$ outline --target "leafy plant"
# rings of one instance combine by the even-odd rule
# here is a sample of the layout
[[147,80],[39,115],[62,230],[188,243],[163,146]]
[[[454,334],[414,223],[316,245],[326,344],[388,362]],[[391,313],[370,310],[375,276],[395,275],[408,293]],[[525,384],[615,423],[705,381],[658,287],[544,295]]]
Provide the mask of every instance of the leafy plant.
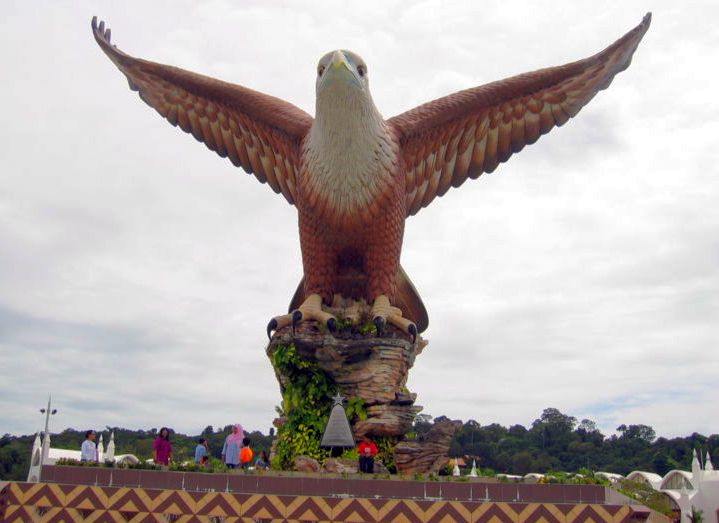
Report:
[[158,468],[155,464],[146,462],[145,461],[141,461],[136,464],[130,464],[126,467],[132,469],[149,470],[154,470]]
[[345,410],[348,419],[351,423],[357,420],[366,420],[368,416],[366,408],[366,404],[365,400],[359,397],[353,397],[348,400]]
[[361,326],[360,325],[359,331],[361,334],[366,335],[373,335],[373,336],[377,334],[377,329],[375,324],[371,321],[368,321]]
[[98,462],[90,461],[81,461],[76,459],[70,458],[60,458],[56,461],[55,465],[62,466],[69,466],[92,467],[97,467],[101,465]]
[[294,344],[284,345],[277,346],[272,356],[273,366],[282,378],[282,412],[287,421],[277,430],[277,441],[276,452],[271,466],[276,469],[289,469],[296,456],[305,455],[321,461],[328,456],[330,451],[320,448],[320,441],[328,419],[331,406],[329,399],[334,391],[334,384],[318,364],[301,357]]
[[[374,323],[369,319],[359,324],[355,324],[351,318],[347,317],[337,316],[335,326],[335,335],[356,335],[360,334],[366,336],[377,336],[377,329]],[[327,327],[322,324],[321,323],[318,327],[321,333],[327,333]]]
[[377,457],[385,466],[390,473],[396,473],[397,469],[394,454],[394,450],[399,438],[387,436],[385,437],[379,437],[375,439],[375,443],[378,449]]
[[341,455],[340,458],[345,459],[358,460],[359,458],[359,454],[357,450],[357,448],[346,449]]
[[627,480],[623,480],[616,489],[623,494],[629,497],[637,500],[642,504],[665,515],[672,515],[672,507],[668,499],[663,493],[656,491],[649,485],[645,483]]

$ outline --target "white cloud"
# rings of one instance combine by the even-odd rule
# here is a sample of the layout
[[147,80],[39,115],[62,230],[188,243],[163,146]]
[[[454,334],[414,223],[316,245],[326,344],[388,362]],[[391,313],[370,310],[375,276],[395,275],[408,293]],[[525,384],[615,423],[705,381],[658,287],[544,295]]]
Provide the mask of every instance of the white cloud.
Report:
[[216,76],[287,99],[312,114],[315,62],[326,50],[342,47],[357,50],[369,63],[373,96],[382,113],[388,117],[450,91],[587,56],[605,47],[653,10],[654,20],[631,65],[575,119],[486,176],[446,195],[408,221],[402,262],[421,293],[430,313],[429,346],[417,360],[408,384],[429,413],[479,421],[528,424],[550,405],[579,418],[594,417],[607,432],[620,423],[646,423],[665,436],[719,432],[719,426],[704,410],[717,401],[710,385],[717,371],[719,271],[717,151],[715,140],[719,110],[713,91],[719,31],[712,23],[718,8],[710,1],[686,10],[670,2],[641,1],[628,6],[577,2],[559,7],[550,2],[452,2],[332,4],[200,3],[9,4],[0,23],[0,61],[3,65],[0,202],[0,432],[28,433],[38,429],[46,392],[53,392],[59,410],[55,426],[172,426],[187,433],[239,420],[248,428],[267,431],[280,398],[272,369],[264,353],[266,321],[285,308],[302,274],[295,211],[271,191],[168,125],[127,89],[126,81],[95,45],[88,27],[93,13],[108,21],[117,45],[131,54]]

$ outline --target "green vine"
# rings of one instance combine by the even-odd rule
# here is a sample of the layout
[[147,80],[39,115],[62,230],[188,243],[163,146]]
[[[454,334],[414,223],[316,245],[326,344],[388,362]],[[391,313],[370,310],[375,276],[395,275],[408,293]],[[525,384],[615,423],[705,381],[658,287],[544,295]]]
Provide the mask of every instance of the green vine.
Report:
[[320,441],[328,419],[331,408],[330,398],[335,389],[334,384],[324,371],[320,369],[319,365],[304,358],[298,353],[294,344],[278,345],[272,357],[273,366],[283,378],[282,403],[282,410],[287,422],[278,429],[276,452],[271,466],[276,469],[291,469],[294,458],[300,455],[305,455],[321,461],[328,457],[328,450],[320,448]]

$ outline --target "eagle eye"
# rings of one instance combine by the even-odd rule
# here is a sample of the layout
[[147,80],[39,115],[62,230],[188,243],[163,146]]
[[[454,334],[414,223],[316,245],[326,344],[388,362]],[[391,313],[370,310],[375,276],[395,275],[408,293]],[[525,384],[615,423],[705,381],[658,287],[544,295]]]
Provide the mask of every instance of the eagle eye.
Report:
[[322,76],[325,70],[325,66],[321,64],[319,64],[317,72],[318,76]]
[[364,77],[366,75],[367,69],[365,65],[360,64],[360,65],[357,66],[357,71],[360,76],[360,77]]

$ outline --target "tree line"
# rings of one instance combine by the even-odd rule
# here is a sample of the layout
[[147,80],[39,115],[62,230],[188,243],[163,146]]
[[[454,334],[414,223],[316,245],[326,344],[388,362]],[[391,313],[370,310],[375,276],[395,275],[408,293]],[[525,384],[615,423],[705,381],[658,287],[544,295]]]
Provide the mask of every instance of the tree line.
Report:
[[[619,473],[625,475],[634,470],[642,470],[663,475],[671,469],[690,470],[693,450],[699,450],[702,458],[708,450],[713,462],[719,467],[719,435],[706,436],[696,433],[685,437],[669,438],[657,437],[652,427],[645,425],[620,425],[617,429],[618,434],[607,437],[598,430],[594,421],[588,419],[578,420],[553,408],[547,408],[528,428],[521,425],[503,426],[497,423],[482,425],[474,419],[464,422],[453,439],[449,453],[451,457],[464,457],[470,465],[473,458],[484,471],[522,475],[531,472],[543,472],[555,471],[578,472],[584,469]],[[6,434],[0,438],[0,480],[26,480],[34,435],[16,436]],[[107,427],[103,430],[104,444],[108,445],[111,431],[115,434],[116,454],[133,454],[142,459],[149,459],[152,454],[152,445],[159,429],[133,430],[117,427]],[[208,439],[211,454],[219,458],[225,437],[231,432],[231,425],[220,428],[207,427],[198,435],[187,435],[171,432],[175,461],[192,460],[199,437]],[[51,435],[52,446],[56,448],[79,449],[85,431],[67,429],[60,433]],[[248,432],[256,455],[263,450],[269,451],[274,437],[274,428],[266,435],[259,431]],[[418,415],[409,437],[421,440],[439,418],[434,419],[428,415]]]
[[[607,437],[598,429],[594,421],[587,419],[579,421],[574,417],[564,414],[555,408],[547,408],[528,428],[521,425],[506,427],[495,423],[484,426],[473,420],[466,421],[455,436],[450,449],[450,456],[476,459],[479,467],[505,473],[521,475],[531,472],[543,473],[553,471],[578,472],[582,469],[610,472],[625,475],[635,470],[654,472],[662,476],[673,469],[691,470],[691,463],[694,449],[698,450],[702,459],[709,452],[713,463],[719,464],[719,435],[705,436],[694,432],[691,436],[671,438],[657,437],[652,427],[640,424],[621,425],[616,429],[618,433]],[[423,425],[419,430],[426,430],[430,420],[426,419],[418,421]]]

